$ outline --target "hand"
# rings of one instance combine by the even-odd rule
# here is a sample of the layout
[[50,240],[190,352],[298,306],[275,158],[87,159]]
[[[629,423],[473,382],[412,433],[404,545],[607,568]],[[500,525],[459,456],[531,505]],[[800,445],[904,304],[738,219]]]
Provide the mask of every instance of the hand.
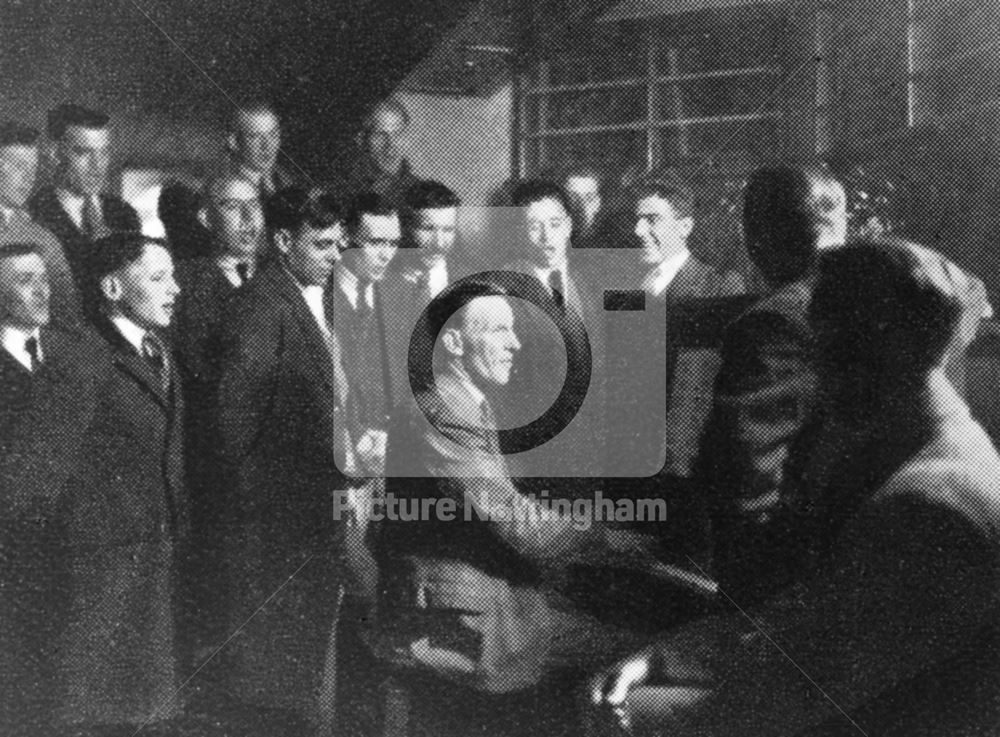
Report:
[[371,475],[379,476],[384,474],[386,444],[387,434],[383,431],[372,429],[368,429],[357,442],[355,450],[364,470]]
[[624,711],[624,705],[631,690],[647,683],[653,674],[655,650],[647,649],[617,664],[595,678],[591,684],[591,700],[594,706],[616,712]]

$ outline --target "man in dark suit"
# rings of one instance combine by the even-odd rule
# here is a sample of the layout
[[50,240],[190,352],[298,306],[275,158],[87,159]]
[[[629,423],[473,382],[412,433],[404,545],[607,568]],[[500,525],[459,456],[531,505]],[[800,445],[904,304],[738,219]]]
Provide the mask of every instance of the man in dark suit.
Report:
[[751,173],[744,194],[743,229],[749,254],[772,290],[730,324],[724,332],[713,406],[700,446],[695,475],[697,492],[711,501],[713,536],[713,572],[723,589],[744,607],[785,584],[799,562],[792,555],[780,562],[768,547],[785,545],[781,540],[796,529],[779,494],[789,450],[809,415],[815,400],[815,376],[811,359],[813,334],[805,315],[812,294],[814,260],[821,250],[842,244],[846,230],[846,197],[842,186],[824,168],[809,166],[769,166]]
[[238,631],[232,647],[231,692],[252,715],[247,730],[260,735],[300,734],[304,724],[322,720],[318,690],[331,688],[333,655],[331,635],[337,621],[345,577],[342,564],[344,526],[333,519],[333,492],[347,485],[343,472],[354,459],[344,420],[347,391],[337,336],[331,331],[324,308],[324,293],[344,243],[343,213],[329,190],[291,188],[276,195],[269,203],[265,215],[277,257],[231,298],[222,327],[222,356],[217,408],[222,459],[229,481],[227,562],[231,631]]
[[[54,184],[38,189],[27,204],[34,220],[55,234],[61,243],[78,288],[83,293],[86,285],[91,281],[87,272],[87,265],[94,241],[112,231],[141,231],[141,223],[135,210],[121,199],[105,192],[108,182],[111,141],[108,115],[73,104],[63,104],[48,113],[48,133],[55,145],[56,168]],[[88,316],[96,315],[97,305],[87,302],[85,297],[83,307]]]
[[234,175],[221,175],[206,185],[199,218],[213,240],[211,254],[180,261],[177,270],[177,280],[181,288],[172,335],[185,395],[186,470],[192,511],[192,555],[186,581],[194,587],[191,613],[192,621],[187,629],[194,647],[214,647],[230,633],[221,631],[218,590],[219,570],[214,563],[220,551],[223,496],[218,492],[225,479],[220,474],[216,456],[217,440],[214,412],[219,356],[219,326],[227,299],[252,277],[257,267],[257,257],[264,235],[263,215],[257,189],[252,183]]
[[[37,526],[29,517],[5,514],[0,529],[0,638],[0,727],[5,734],[28,735],[45,732],[51,716],[55,626],[51,610],[57,590],[58,556],[52,557],[60,542],[49,526]],[[39,247],[28,243],[0,244],[0,458],[5,458],[15,450],[19,427],[37,391],[44,365],[51,363],[57,366],[75,358],[76,341],[68,334],[49,327],[49,286],[47,267]]]
[[225,139],[227,157],[221,173],[246,179],[256,187],[261,201],[282,189],[295,185],[299,177],[278,163],[281,145],[281,123],[273,107],[265,102],[250,102],[237,107],[228,118]]
[[429,511],[413,517],[387,515],[377,534],[382,599],[380,609],[390,646],[383,648],[412,694],[413,721],[429,735],[580,734],[572,716],[573,689],[565,685],[564,672],[593,667],[636,639],[635,635],[587,616],[553,590],[554,582],[563,581],[572,562],[623,563],[651,560],[637,542],[611,526],[580,526],[568,515],[549,508],[514,484],[500,446],[495,416],[486,391],[508,383],[520,343],[514,328],[516,320],[504,289],[489,282],[468,281],[451,287],[432,303],[428,329],[438,337],[438,364],[435,383],[396,410],[390,434],[387,465],[387,510],[418,506]]
[[536,419],[553,405],[563,388],[566,372],[570,370],[566,336],[585,334],[590,344],[592,375],[581,410],[567,427],[541,447],[519,456],[515,464],[517,476],[547,477],[543,483],[565,493],[572,493],[571,477],[596,477],[602,473],[604,346],[601,312],[594,293],[568,257],[573,228],[569,199],[558,185],[542,180],[530,180],[517,185],[512,195],[512,203],[519,213],[524,256],[504,266],[503,271],[526,275],[531,278],[532,298],[541,306],[549,305],[553,308],[549,314],[523,300],[518,300],[514,306],[523,348],[509,385],[500,401],[499,414],[505,427],[522,426]]
[[455,251],[460,200],[452,190],[439,182],[426,181],[413,185],[406,194],[402,213],[402,243],[381,286],[385,314],[386,346],[393,401],[399,403],[412,397],[408,364],[411,341],[415,339],[424,341],[419,353],[427,356],[433,345],[427,344],[426,329],[418,321],[431,300],[463,274],[463,268],[456,263]]
[[347,223],[349,246],[333,274],[333,282],[328,305],[334,330],[341,342],[344,368],[352,391],[351,436],[356,439],[359,462],[369,475],[380,476],[384,467],[385,435],[390,410],[393,401],[386,347],[386,319],[382,283],[396,254],[401,236],[400,222],[397,208],[388,200],[372,191],[356,195],[350,206]]
[[958,336],[963,310],[981,316],[984,302],[967,298],[976,292],[973,281],[936,253],[902,242],[861,242],[822,254],[808,319],[817,333],[817,364],[825,414],[804,437],[789,471],[797,504],[811,514],[800,553],[811,560],[791,587],[748,609],[693,624],[599,677],[593,685],[593,698],[617,721],[628,722],[632,734],[721,735],[923,735],[990,734],[1000,718],[1000,618],[1000,537],[994,522],[1000,515],[1000,457],[944,375],[948,353],[965,348]]
[[79,295],[62,245],[52,232],[32,220],[26,206],[35,183],[39,157],[38,142],[39,133],[34,129],[15,122],[0,123],[0,244],[13,243],[33,243],[39,247],[46,263],[51,291],[51,306],[53,322],[71,328],[79,327],[83,319]]
[[[51,609],[59,613],[51,712],[55,722],[88,735],[114,734],[179,715],[175,621],[175,557],[187,526],[187,510],[182,481],[181,393],[175,364],[158,333],[169,325],[177,292],[170,255],[163,243],[134,234],[114,234],[95,243],[89,272],[97,282],[91,287],[100,297],[100,318],[95,328],[103,339],[91,345],[94,356],[45,367],[39,375],[48,385],[33,393],[31,403],[19,420],[15,440],[2,462],[5,518],[31,519],[59,531],[58,554],[66,581]],[[44,331],[42,335],[43,368],[49,363]]]
[[678,564],[687,565],[689,556],[704,563],[708,558],[708,517],[702,500],[690,489],[689,480],[698,442],[711,406],[712,389],[719,358],[712,345],[692,345],[682,315],[713,300],[742,292],[742,280],[736,273],[721,273],[691,254],[686,243],[695,225],[694,195],[690,188],[675,177],[645,179],[635,186],[635,233],[641,243],[640,258],[647,271],[639,283],[645,304],[640,311],[608,311],[605,324],[609,337],[609,438],[609,475],[622,478],[622,492],[642,496],[666,496],[671,505],[670,525],[664,526],[665,550]]

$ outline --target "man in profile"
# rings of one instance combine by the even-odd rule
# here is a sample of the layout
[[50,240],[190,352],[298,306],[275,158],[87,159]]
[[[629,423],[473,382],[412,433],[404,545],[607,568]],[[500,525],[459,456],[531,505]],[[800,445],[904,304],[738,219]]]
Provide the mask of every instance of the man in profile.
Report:
[[251,182],[257,189],[262,202],[277,191],[295,184],[297,177],[278,163],[282,137],[280,121],[273,107],[266,102],[256,102],[243,105],[234,110],[228,119],[225,138],[227,158],[225,172],[231,175],[238,176]]
[[80,325],[83,320],[79,292],[75,283],[62,245],[52,232],[33,221],[26,207],[36,180],[39,156],[37,130],[15,122],[0,123],[0,244],[13,243],[31,243],[37,245],[46,263],[51,293],[51,306],[53,322],[71,328]]
[[365,191],[374,191],[393,202],[396,207],[400,207],[407,191],[419,181],[405,155],[407,134],[411,121],[409,112],[401,101],[395,98],[387,98],[370,109],[363,122],[362,130],[358,137],[359,156],[349,176],[348,191],[353,194]]
[[[54,185],[40,188],[29,201],[28,206],[34,219],[53,233],[61,242],[78,288],[83,290],[88,279],[88,261],[94,241],[113,231],[141,231],[141,223],[134,209],[118,197],[106,192],[111,160],[111,134],[108,114],[72,104],[63,104],[48,113],[48,133],[55,146],[56,169]],[[94,306],[85,304],[87,311],[93,311]]]

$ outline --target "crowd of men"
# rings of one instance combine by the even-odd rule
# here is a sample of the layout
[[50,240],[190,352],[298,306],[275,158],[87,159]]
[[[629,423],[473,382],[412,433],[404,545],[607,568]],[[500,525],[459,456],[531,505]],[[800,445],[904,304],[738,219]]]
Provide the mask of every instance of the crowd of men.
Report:
[[[0,124],[0,721],[10,735],[497,735],[981,735],[1000,723],[1000,457],[947,377],[989,310],[982,284],[936,252],[895,238],[848,240],[845,188],[817,163],[771,165],[751,173],[743,195],[743,242],[764,289],[748,295],[744,278],[702,262],[687,247],[697,221],[694,193],[676,176],[645,177],[629,191],[632,249],[601,241],[599,183],[591,171],[571,171],[564,182],[526,180],[511,188],[515,257],[462,251],[457,193],[414,172],[398,145],[410,116],[391,99],[373,108],[359,137],[361,155],[337,185],[321,185],[278,163],[281,124],[269,105],[241,106],[224,136],[226,159],[198,194],[168,186],[159,202],[167,239],[144,236],[134,209],[108,191],[109,116],[71,104],[50,111],[47,130],[57,161],[51,185],[35,188],[41,133],[21,123]],[[630,509],[655,499],[667,512],[653,520],[593,513],[597,495]]]

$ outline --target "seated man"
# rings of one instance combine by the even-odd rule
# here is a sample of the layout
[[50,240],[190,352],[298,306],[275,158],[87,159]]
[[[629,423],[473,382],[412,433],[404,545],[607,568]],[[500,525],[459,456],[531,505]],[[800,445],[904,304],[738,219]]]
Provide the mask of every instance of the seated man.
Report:
[[974,282],[936,253],[901,241],[861,242],[823,254],[808,316],[817,336],[817,365],[821,394],[828,401],[793,453],[788,477],[801,510],[809,565],[794,585],[755,608],[694,623],[595,679],[591,695],[606,716],[640,734],[701,735],[946,735],[991,733],[1000,721],[1000,531],[1000,457],[943,374],[948,355],[965,348],[966,328],[986,307]]
[[430,734],[577,734],[579,726],[565,716],[572,707],[573,689],[568,684],[638,639],[636,633],[601,620],[572,586],[574,571],[607,569],[648,571],[657,565],[641,540],[612,525],[567,514],[518,489],[510,476],[487,391],[507,383],[520,345],[506,289],[488,281],[462,281],[430,304],[429,330],[438,337],[438,369],[413,402],[397,411],[389,433],[385,518],[376,531],[382,597],[380,613],[388,625],[382,654],[404,669],[404,677],[428,710],[419,715]]

